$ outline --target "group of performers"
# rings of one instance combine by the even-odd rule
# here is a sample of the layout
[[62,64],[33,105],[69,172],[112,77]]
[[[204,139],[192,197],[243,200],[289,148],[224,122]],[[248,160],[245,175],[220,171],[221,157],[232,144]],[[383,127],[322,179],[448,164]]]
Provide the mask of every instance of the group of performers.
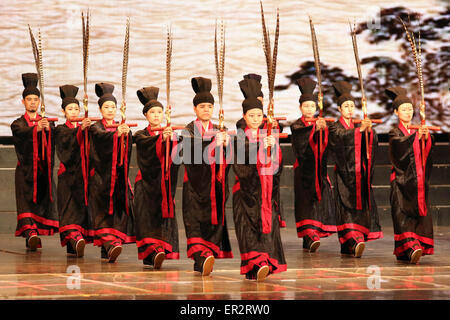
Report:
[[[115,263],[125,243],[136,243],[139,258],[145,266],[160,269],[165,259],[179,259],[179,240],[175,206],[175,197],[179,167],[183,164],[182,216],[187,240],[187,256],[194,261],[194,270],[205,276],[212,272],[215,259],[233,258],[227,226],[225,208],[230,196],[229,175],[231,167],[235,177],[232,192],[233,220],[241,258],[240,272],[249,280],[262,281],[270,274],[287,270],[280,231],[286,224],[281,204],[280,187],[283,159],[279,141],[283,127],[273,115],[273,98],[278,32],[278,15],[274,54],[270,51],[269,37],[262,17],[269,85],[268,107],[265,113],[261,76],[253,73],[245,75],[238,85],[243,95],[242,110],[243,118],[236,122],[236,132],[224,128],[222,107],[224,43],[218,55],[216,41],[216,67],[218,78],[220,108],[218,125],[212,123],[215,100],[211,92],[212,80],[202,77],[192,78],[194,120],[181,128],[170,124],[170,104],[165,106],[158,100],[159,88],[148,86],[136,91],[149,126],[132,134],[124,114],[124,99],[121,106],[122,120],[119,124],[114,120],[118,109],[113,84],[98,82],[95,86],[101,118],[88,117],[86,87],[87,46],[84,41],[85,89],[85,116],[80,118],[80,103],[77,99],[78,87],[66,84],[60,87],[61,106],[66,122],[55,127],[55,119],[46,118],[43,107],[42,65],[36,59],[37,73],[22,74],[24,89],[22,94],[25,113],[11,124],[14,144],[18,160],[15,176],[17,213],[17,227],[15,235],[26,239],[26,247],[32,252],[42,247],[40,237],[59,232],[62,246],[67,248],[67,254],[83,257],[86,242],[101,248],[101,258]],[[291,124],[292,146],[296,160],[294,166],[295,218],[298,237],[303,239],[303,248],[312,253],[316,252],[322,238],[337,233],[341,247],[341,253],[361,258],[367,241],[383,238],[372,185],[378,138],[363,104],[364,120],[353,120],[355,105],[351,84],[342,80],[333,84],[336,104],[341,116],[338,120],[322,117],[322,92],[317,45],[311,20],[317,82],[307,77],[298,79],[300,118]],[[389,133],[389,149],[392,165],[391,200],[396,259],[417,263],[422,255],[433,254],[433,232],[431,214],[427,212],[429,180],[432,166],[431,151],[434,142],[425,123],[413,129],[411,122],[414,112],[412,102],[404,88],[395,87],[385,89],[399,122]],[[133,143],[136,145],[138,171],[133,188],[129,179],[129,168]],[[335,185],[333,189],[327,173],[327,163],[331,153],[335,161]],[[53,179],[55,152],[60,162],[57,188]],[[124,51],[124,71],[128,65],[128,25]],[[35,59],[42,57],[30,31]],[[126,88],[126,72],[122,73],[122,99]],[[170,67],[171,40],[169,35],[167,61]],[[167,102],[169,97],[170,80],[166,80]],[[363,94],[362,77],[357,64]]]
[[[250,74],[238,83],[245,98],[242,103],[243,117],[235,126],[239,129],[235,136],[220,130],[211,122],[214,106],[210,79],[199,77],[191,79],[194,91],[193,110],[196,118],[177,136],[172,127],[162,127],[164,107],[158,99],[158,87],[144,87],[136,92],[149,126],[132,134],[126,122],[112,127],[117,109],[113,84],[96,83],[95,90],[102,119],[95,123],[86,117],[79,122],[70,120],[79,117],[80,105],[76,97],[78,88],[69,84],[60,87],[61,107],[67,121],[57,126],[38,114],[40,99],[37,73],[22,74],[24,88],[22,96],[26,112],[11,125],[18,161],[15,180],[18,217],[16,236],[26,237],[26,246],[32,251],[41,247],[40,236],[60,233],[61,245],[67,247],[67,253],[82,257],[86,242],[101,247],[101,257],[113,263],[121,252],[123,243],[136,243],[139,257],[145,265],[159,269],[164,259],[179,259],[178,227],[175,211],[175,196],[180,159],[184,165],[182,212],[187,240],[187,255],[195,261],[194,270],[206,275],[212,272],[215,258],[232,258],[224,205],[229,197],[228,174],[231,166],[236,177],[232,192],[234,225],[241,255],[241,272],[246,278],[263,280],[268,274],[285,271],[287,267],[280,232],[285,223],[279,207],[279,177],[282,171],[282,156],[275,129],[269,136],[263,110],[261,76]],[[314,253],[320,245],[320,239],[337,232],[342,253],[361,257],[366,242],[381,238],[382,234],[371,183],[377,146],[377,136],[368,118],[355,126],[352,120],[355,104],[349,83],[341,81],[334,84],[340,118],[329,126],[323,117],[308,123],[316,112],[317,96],[313,93],[317,83],[308,77],[297,80],[301,92],[299,106],[302,116],[291,125],[294,155],[295,217],[298,237],[303,239],[303,248]],[[399,120],[397,127],[390,131],[389,148],[393,167],[391,179],[391,200],[395,237],[395,254],[398,259],[417,263],[421,255],[433,254],[433,234],[431,216],[427,211],[428,188],[431,166],[432,139],[426,128],[408,130],[413,114],[413,106],[404,89],[397,87],[386,90]],[[132,143],[136,144],[138,171],[133,191],[128,177]],[[327,158],[332,151],[335,159],[335,185],[333,190],[327,172]],[[60,161],[57,189],[52,178],[55,150]],[[426,166],[423,172],[419,141],[423,136],[426,140]],[[367,156],[364,135],[365,130],[369,132],[369,159]],[[85,129],[88,133],[89,158],[85,157]],[[217,156],[223,147],[222,176],[218,176],[221,166]],[[124,146],[124,161],[120,163],[121,136]],[[323,146],[319,148],[319,130],[323,130]],[[271,150],[270,160],[264,162],[269,146]],[[166,148],[170,150],[166,172]],[[234,156],[234,161],[228,161],[230,153]]]

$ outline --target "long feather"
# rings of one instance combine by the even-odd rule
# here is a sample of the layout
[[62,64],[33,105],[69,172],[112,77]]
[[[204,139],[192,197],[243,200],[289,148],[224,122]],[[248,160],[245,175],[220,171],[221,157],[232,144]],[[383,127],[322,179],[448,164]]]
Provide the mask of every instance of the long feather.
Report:
[[320,63],[320,59],[317,41],[315,30],[311,17],[309,17],[310,26],[312,41],[313,52],[314,56],[314,60],[318,85],[319,95],[320,97],[322,94],[322,87],[321,74]]
[[407,38],[410,44],[411,49],[415,64],[416,68],[416,73],[418,77],[419,83],[419,87],[421,94],[421,99],[423,105],[424,99],[424,92],[423,77],[422,73],[421,58],[420,56],[421,52],[421,48],[418,52],[414,36],[414,34],[409,31],[406,25],[403,20],[399,17],[399,19],[401,22],[403,26],[406,33]]
[[360,84],[361,89],[362,99],[364,100],[366,99],[365,94],[364,87],[364,83],[361,68],[361,62],[359,56],[357,41],[356,34],[356,28],[352,28],[350,21],[349,22],[350,30],[352,38],[352,43],[354,51],[356,65],[357,67],[358,76]]
[[277,8],[277,12],[276,29],[274,43],[272,61],[271,81],[271,89],[272,95],[271,99],[273,97],[274,87],[276,72],[277,59],[278,49],[279,29],[279,11]]
[[260,1],[261,17],[262,26],[263,40],[263,49],[265,54],[267,70],[268,77],[269,99],[272,99],[273,94],[270,89],[271,89],[272,69],[271,49],[270,48],[270,38],[269,34],[267,30],[264,16],[264,12],[263,8],[262,1]]
[[172,47],[172,38],[171,27],[168,27],[167,36],[166,57],[166,94],[167,100],[166,98],[167,107],[171,106],[170,105],[170,88],[171,68]]
[[123,121],[125,119],[126,103],[126,97],[127,75],[128,66],[129,48],[129,41],[130,23],[130,19],[128,16],[127,20],[125,38],[123,52],[123,57],[122,78],[122,104],[121,109],[122,117]]
[[83,11],[82,14],[82,21],[83,43],[83,74],[84,92],[86,96],[87,90],[87,77],[88,69],[89,47],[89,22],[90,14],[88,9],[86,16],[85,17]]
[[30,26],[31,25],[28,25],[30,38],[32,49],[33,54],[35,62],[36,69],[37,75],[38,73],[38,78],[40,78],[39,56],[39,50],[32,30]]

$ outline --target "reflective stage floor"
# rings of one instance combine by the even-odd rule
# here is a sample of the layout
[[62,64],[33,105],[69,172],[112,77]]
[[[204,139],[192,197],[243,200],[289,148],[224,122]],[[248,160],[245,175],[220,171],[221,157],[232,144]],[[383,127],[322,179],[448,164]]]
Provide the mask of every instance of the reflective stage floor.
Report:
[[423,257],[417,266],[397,261],[393,253],[393,229],[384,229],[384,239],[368,243],[361,259],[340,255],[337,235],[322,240],[318,251],[311,254],[302,250],[302,240],[298,239],[293,228],[281,230],[288,270],[268,277],[265,282],[259,283],[247,280],[239,273],[240,261],[234,230],[230,230],[234,259],[217,259],[211,276],[203,277],[193,271],[193,261],[186,258],[186,247],[184,231],[180,230],[180,260],[165,260],[161,270],[144,269],[142,262],[137,259],[136,245],[125,245],[122,253],[114,264],[100,261],[100,249],[87,244],[84,258],[68,257],[59,242],[59,235],[42,238],[43,248],[35,252],[27,252],[24,239],[8,234],[0,234],[0,299],[123,299],[127,300],[142,299],[159,299],[246,300],[265,299],[288,300],[321,299],[381,299],[398,300],[421,299],[450,299],[450,227],[435,227],[435,255]]

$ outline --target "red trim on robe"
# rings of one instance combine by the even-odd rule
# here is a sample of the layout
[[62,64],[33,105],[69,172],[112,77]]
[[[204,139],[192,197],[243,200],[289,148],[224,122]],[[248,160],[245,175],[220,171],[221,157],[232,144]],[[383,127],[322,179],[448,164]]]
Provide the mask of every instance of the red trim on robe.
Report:
[[355,129],[354,132],[355,157],[355,169],[356,181],[355,179],[356,185],[356,209],[358,210],[362,210],[362,205],[361,184],[362,180],[361,182],[362,177],[361,172],[361,133],[359,129]]
[[[33,145],[33,202],[36,203],[37,201],[37,175],[38,167],[39,155],[39,151],[38,147],[39,145],[37,131],[37,122],[32,122],[27,113],[26,114],[25,112],[24,117],[29,127],[34,127],[32,135]],[[38,115],[37,114],[35,120],[39,120],[42,118]]]
[[[425,155],[422,155],[421,150],[420,141],[417,133],[413,142],[413,150],[414,154],[416,171],[417,187],[417,194],[419,213],[420,216],[427,216],[427,207],[425,195],[425,173],[423,169],[422,162],[422,157],[425,156],[425,163],[431,149],[431,137],[427,138],[426,144]],[[410,130],[410,134],[404,126],[400,121],[398,126],[402,133],[406,136],[416,133],[416,130]]]
[[[268,265],[270,273],[277,273],[282,272],[287,270],[287,264],[279,264],[278,260],[274,259],[275,258],[270,258],[269,254],[265,252],[260,252],[252,251],[248,253],[241,253],[241,261],[248,260],[248,264],[244,266],[241,266],[240,271],[241,274],[245,274],[253,270],[254,266],[259,266]],[[276,269],[274,271],[274,265]]]
[[26,213],[22,213],[18,214],[17,218],[17,222],[18,221],[25,218],[30,218],[42,224],[52,227],[59,228],[59,222],[60,221],[47,219],[30,212],[24,212]]

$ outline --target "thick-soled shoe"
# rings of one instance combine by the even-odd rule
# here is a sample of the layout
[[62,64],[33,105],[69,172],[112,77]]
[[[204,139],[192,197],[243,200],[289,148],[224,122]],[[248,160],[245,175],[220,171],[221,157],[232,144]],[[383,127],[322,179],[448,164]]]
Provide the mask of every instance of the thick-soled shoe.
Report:
[[114,263],[118,257],[121,253],[122,249],[122,246],[120,245],[116,245],[111,248],[108,253],[108,262],[110,263]]
[[316,252],[320,245],[320,237],[316,235],[310,236],[308,235],[303,237],[303,248],[307,250],[311,253]]
[[213,255],[209,255],[211,256],[206,257],[204,261],[203,261],[201,274],[203,275],[201,276],[208,276],[212,272],[215,260],[214,256]]
[[38,247],[41,242],[39,237],[35,234],[32,234],[26,241],[26,245],[29,251],[36,251]]
[[257,282],[261,282],[265,280],[269,273],[269,268],[266,264],[265,266],[260,267],[258,271],[256,276],[256,280]]
[[165,260],[165,253],[163,252],[159,252],[154,256],[153,261],[153,268],[156,269],[161,269],[163,261]]
[[365,248],[365,244],[364,242],[360,242],[358,243],[357,243],[354,249],[354,257],[359,258],[361,257]]
[[77,258],[78,257],[83,257],[84,255],[85,244],[85,240],[83,239],[79,239],[76,243],[75,248]]
[[422,255],[422,249],[417,249],[412,252],[410,258],[410,263],[413,264],[417,264],[419,261]]

